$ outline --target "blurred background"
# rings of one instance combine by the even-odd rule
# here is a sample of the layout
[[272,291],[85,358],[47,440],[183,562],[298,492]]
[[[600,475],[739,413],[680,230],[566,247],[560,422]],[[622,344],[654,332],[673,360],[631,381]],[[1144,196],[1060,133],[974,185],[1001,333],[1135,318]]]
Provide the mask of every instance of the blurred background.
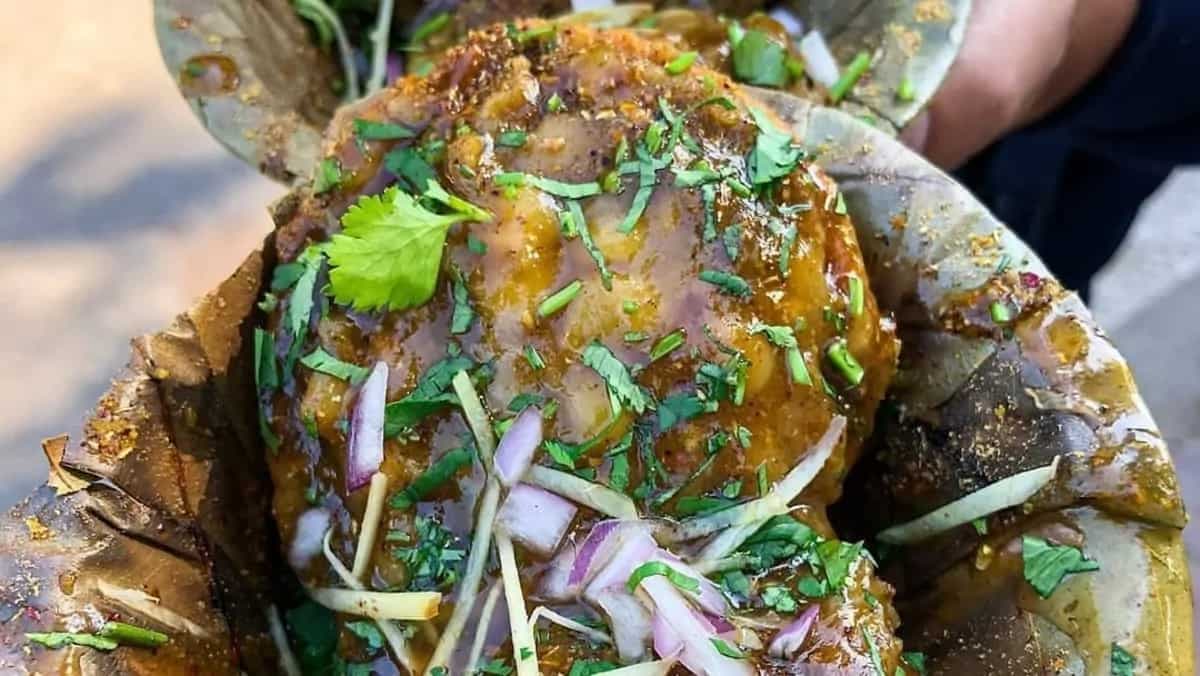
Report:
[[[271,229],[265,206],[284,191],[219,148],[193,117],[161,63],[154,40],[149,0],[96,3],[90,0],[58,0],[40,3],[0,2],[0,78],[6,104],[0,108],[0,288],[7,289],[0,340],[0,504],[11,504],[46,478],[40,439],[67,431],[77,440],[79,421],[127,358],[129,337],[160,327],[225,277]],[[1200,507],[1200,282],[1200,171],[1178,172],[1147,205],[1124,247],[1096,284],[1093,309],[1134,368],[1145,397],[1167,437],[1192,509]],[[1200,556],[1200,536],[1190,527],[1189,549]]]

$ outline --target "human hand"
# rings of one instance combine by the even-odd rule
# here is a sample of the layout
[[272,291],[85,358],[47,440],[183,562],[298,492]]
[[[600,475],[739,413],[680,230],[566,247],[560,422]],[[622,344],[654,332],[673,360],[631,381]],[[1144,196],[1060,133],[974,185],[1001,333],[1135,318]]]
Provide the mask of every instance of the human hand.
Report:
[[967,26],[963,46],[944,83],[924,112],[902,131],[901,139],[946,169],[956,168],[1006,133],[1033,122],[1065,103],[1096,75],[1123,40],[1137,11],[1137,0],[976,0]]

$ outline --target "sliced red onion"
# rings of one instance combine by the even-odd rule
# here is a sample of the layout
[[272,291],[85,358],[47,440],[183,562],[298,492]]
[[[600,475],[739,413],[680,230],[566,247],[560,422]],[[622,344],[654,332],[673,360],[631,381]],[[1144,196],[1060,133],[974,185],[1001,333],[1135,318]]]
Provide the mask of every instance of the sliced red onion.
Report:
[[840,76],[839,66],[822,35],[819,31],[814,30],[806,34],[800,42],[799,47],[805,62],[805,72],[816,82],[827,88],[832,87],[838,80]]
[[579,595],[580,585],[570,585],[569,578],[577,556],[577,548],[572,543],[565,547],[551,560],[540,579],[534,597],[546,601],[564,603],[573,600]]
[[571,0],[572,11],[577,12],[591,11],[609,8],[615,4],[613,0]]
[[542,416],[540,410],[530,407],[520,413],[499,442],[494,458],[495,469],[498,477],[505,486],[511,487],[523,477],[531,465],[535,452],[542,442]]
[[607,619],[621,662],[632,663],[644,661],[647,657],[652,631],[652,617],[648,610],[637,598],[621,589],[614,588],[598,592],[595,596],[595,602]]
[[775,7],[768,12],[769,16],[783,26],[790,36],[797,36],[803,34],[804,30],[804,26],[803,22],[794,12],[787,8],[783,7]]
[[610,588],[618,588],[623,589],[634,569],[655,557],[659,550],[657,543],[646,531],[634,528],[622,528],[615,537],[616,545],[607,563],[595,573],[594,577],[584,590],[583,598],[592,602],[596,602],[596,595]]
[[331,516],[329,511],[323,508],[311,508],[301,514],[297,522],[288,554],[288,561],[294,569],[301,570],[307,567],[310,561],[322,552],[324,534],[330,529]]
[[680,662],[693,673],[702,676],[751,676],[756,672],[748,661],[730,658],[720,654],[712,641],[718,634],[713,626],[701,615],[697,614],[682,593],[664,576],[651,576],[642,581],[641,588],[649,595],[655,606],[656,621],[661,619],[662,627],[656,626],[655,649],[661,657],[666,657],[668,649],[682,647],[682,651],[679,656]]
[[386,363],[381,361],[376,363],[369,375],[359,390],[351,417],[349,433],[346,479],[348,491],[354,491],[368,484],[371,478],[379,469],[383,460],[383,438],[389,369]]
[[779,631],[769,644],[768,649],[769,654],[780,659],[794,659],[799,651],[812,628],[819,614],[819,604],[812,604],[794,621]]
[[722,616],[710,615],[706,614],[704,618],[714,629],[719,634],[724,634],[731,633],[736,631],[736,627]]
[[698,605],[707,613],[714,616],[722,617],[728,613],[730,609],[728,600],[717,585],[670,552],[660,549],[656,554],[655,558],[669,565],[681,573],[699,581],[699,593],[691,595],[696,599]]
[[653,616],[652,630],[654,651],[660,656],[669,654],[678,656],[683,650],[684,646],[682,640],[661,613]]
[[519,483],[510,490],[499,511],[497,522],[512,538],[539,555],[549,557],[556,551],[578,510],[572,503],[552,493],[527,484]]
[[605,542],[615,531],[621,522],[615,519],[602,521],[594,526],[580,546],[569,575],[568,584],[573,585],[578,585],[584,582],[588,571],[597,553]]

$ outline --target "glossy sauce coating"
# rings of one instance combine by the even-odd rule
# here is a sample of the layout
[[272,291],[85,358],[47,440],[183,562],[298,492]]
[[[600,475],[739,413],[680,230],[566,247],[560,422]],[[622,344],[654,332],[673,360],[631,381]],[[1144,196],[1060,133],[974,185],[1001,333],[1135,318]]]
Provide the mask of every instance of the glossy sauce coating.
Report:
[[[680,495],[699,495],[741,478],[742,496],[751,497],[760,464],[772,482],[791,469],[839,413],[849,419],[848,434],[798,502],[811,506],[816,528],[871,427],[874,412],[894,372],[897,346],[891,321],[880,316],[868,286],[854,233],[831,181],[814,166],[802,162],[772,194],[787,218],[756,196],[742,197],[727,183],[717,187],[715,240],[707,242],[701,190],[675,186],[671,169],[661,171],[644,213],[628,236],[617,231],[637,192],[637,174],[622,176],[622,190],[581,200],[588,228],[613,275],[611,291],[603,287],[597,266],[579,238],[562,237],[563,201],[529,184],[509,190],[494,181],[501,172],[520,172],[570,183],[596,182],[612,170],[621,138],[634,149],[661,114],[660,98],[677,115],[688,111],[685,128],[701,149],[699,157],[677,145],[672,169],[683,170],[700,158],[716,168],[742,167],[759,133],[747,109],[760,107],[724,77],[698,64],[685,75],[672,76],[662,67],[679,53],[670,43],[645,40],[632,32],[563,27],[550,39],[519,42],[501,27],[473,34],[426,78],[406,77],[381,94],[341,112],[330,128],[326,150],[341,166],[343,181],[338,191],[307,197],[296,218],[276,234],[279,258],[289,260],[337,230],[337,219],[362,193],[379,191],[382,159],[397,143],[356,140],[352,123],[358,118],[404,125],[421,135],[408,144],[444,139],[444,150],[433,164],[445,189],[493,213],[493,221],[452,228],[437,292],[427,304],[411,310],[365,316],[328,303],[323,317],[313,319],[304,354],[318,345],[344,361],[368,366],[382,359],[390,366],[389,402],[402,398],[453,343],[472,361],[491,364],[495,374],[480,392],[497,420],[518,394],[533,393],[558,403],[557,413],[546,423],[545,437],[580,443],[605,430],[605,440],[578,463],[608,473],[604,452],[636,422],[628,411],[614,422],[604,381],[579,359],[584,347],[598,340],[636,373],[637,381],[658,399],[695,391],[695,375],[704,362],[722,363],[734,349],[749,362],[742,405],[721,401],[718,409],[656,435],[654,450],[676,487],[705,461],[710,437],[742,427],[751,433],[748,448],[728,440],[709,469],[682,489]],[[345,425],[356,391],[346,382],[299,367],[273,403],[271,426],[282,442],[270,462],[276,487],[275,508],[285,543],[291,540],[298,515],[315,503],[334,511],[336,548],[348,561],[367,490],[345,494]],[[900,651],[888,588],[860,565],[842,603],[827,598],[810,651],[814,662],[870,670],[861,631],[868,626],[891,674]],[[386,443],[384,465],[393,490],[403,487],[469,435],[457,410],[445,410]],[[448,529],[467,540],[482,472],[477,463],[454,484],[440,487],[418,511],[439,514]],[[799,328],[795,335],[813,384],[793,383],[782,350],[749,330],[754,322]],[[463,336],[451,336],[451,268],[462,270],[478,318]],[[824,357],[828,345],[841,336],[866,372],[861,386],[847,386]],[[380,540],[374,558],[373,585],[383,588],[404,584],[407,574]],[[700,279],[701,270],[721,270],[747,280],[751,296],[738,298]],[[559,313],[541,318],[536,310],[542,299],[576,279],[583,290]],[[658,339],[681,328],[686,335],[685,345],[651,364],[648,353]],[[797,229],[785,276],[781,270],[779,224]],[[412,513],[388,509],[383,524],[386,530],[412,530]],[[850,277],[865,281],[862,313],[849,311]],[[731,259],[722,235],[731,224],[740,225],[736,259]],[[498,136],[518,129],[528,135],[520,148],[501,147]],[[325,581],[325,564],[319,559],[302,574],[309,582]],[[535,371],[522,352],[534,345],[546,366]],[[646,468],[632,453],[631,486],[638,485]],[[277,332],[290,301],[285,295],[269,326]],[[486,245],[486,253],[468,246],[468,234]],[[577,538],[595,515],[586,514],[574,531]],[[629,331],[647,334],[645,342],[626,342]],[[873,606],[860,591],[869,584],[875,590]],[[724,96],[734,109],[708,101]]]

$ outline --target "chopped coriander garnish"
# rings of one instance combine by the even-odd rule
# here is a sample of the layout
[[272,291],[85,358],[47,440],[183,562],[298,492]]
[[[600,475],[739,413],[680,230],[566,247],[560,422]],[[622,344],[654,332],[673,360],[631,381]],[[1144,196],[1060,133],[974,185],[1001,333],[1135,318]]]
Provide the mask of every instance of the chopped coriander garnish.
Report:
[[564,104],[559,94],[556,92],[547,100],[547,108],[550,112],[555,113],[560,112],[563,108]]
[[905,76],[898,85],[896,92],[897,99],[903,102],[911,102],[915,100],[916,95],[915,86],[911,78]]
[[1098,562],[1086,558],[1081,550],[1075,547],[1063,545],[1054,545],[1041,538],[1025,535],[1022,539],[1022,555],[1024,567],[1024,577],[1042,598],[1049,598],[1054,591],[1067,575],[1099,570],[1100,566]]
[[789,80],[790,73],[787,67],[787,53],[783,45],[773,39],[761,30],[743,30],[740,40],[733,44],[732,57],[734,74],[737,79],[748,84],[777,88],[786,86]]
[[393,494],[390,500],[391,508],[402,510],[408,509],[429,495],[438,488],[448,482],[463,468],[468,466],[472,463],[474,455],[468,448],[459,448],[450,451],[434,462],[407,487]]
[[848,304],[849,314],[856,317],[861,316],[864,310],[865,296],[863,281],[856,275],[851,275],[847,277],[848,292]]
[[724,294],[743,298],[751,297],[752,292],[748,283],[745,279],[735,274],[719,270],[705,269],[700,272],[699,277],[702,281],[715,286]]
[[362,196],[341,218],[343,232],[334,235],[325,250],[330,260],[330,284],[335,300],[360,310],[390,309],[402,310],[423,304],[434,294],[446,235],[451,225],[468,220],[483,220],[487,212],[474,206],[459,208],[451,214],[436,214],[424,208],[410,195],[393,186],[380,195]]
[[761,594],[762,601],[766,607],[773,609],[780,613],[789,614],[794,614],[799,607],[796,600],[786,587],[774,585],[764,588]]
[[658,412],[658,423],[657,428],[660,433],[665,432],[680,423],[686,421],[713,410],[716,402],[708,402],[694,394],[675,394],[666,397],[659,403]]
[[582,363],[596,371],[605,382],[609,390],[622,405],[626,406],[638,415],[642,415],[646,410],[654,408],[654,402],[650,395],[635,382],[627,367],[606,347],[598,342],[591,342],[582,353]]
[[483,255],[487,253],[488,249],[487,244],[473,235],[474,234],[469,234],[467,238],[467,244],[468,250],[477,255]]
[[[576,200],[601,194],[602,188],[598,182],[580,183],[569,183],[528,174],[519,174],[515,175],[522,177],[514,185],[530,185],[549,194],[562,198]],[[518,180],[513,178],[514,172],[507,172],[496,176],[496,182],[500,185],[505,185]]]
[[664,576],[674,585],[681,590],[695,593],[700,591],[700,581],[681,572],[661,561],[650,561],[640,565],[634,569],[626,583],[627,590],[633,594],[644,579],[654,576]]
[[71,645],[79,645],[103,651],[115,650],[119,644],[114,640],[90,633],[56,632],[34,632],[25,634],[25,638],[29,641],[43,646],[50,649],[56,649]]
[[677,349],[683,346],[686,342],[686,329],[680,328],[664,336],[655,342],[650,352],[650,361],[654,362],[666,356]]
[[785,224],[777,219],[771,219],[768,224],[773,233],[781,238],[778,263],[781,276],[785,279],[789,277],[791,252],[794,247],[798,232],[797,227],[793,224]]
[[403,187],[410,192],[417,192],[424,189],[430,181],[436,181],[436,173],[426,156],[417,149],[410,147],[404,147],[389,152],[384,158],[385,168],[399,179]]
[[862,543],[850,543],[834,540],[827,540],[816,545],[816,552],[825,572],[825,577],[831,589],[839,589],[843,586],[853,564],[864,552]]
[[459,572],[467,555],[458,539],[435,518],[416,516],[416,538],[411,538],[406,531],[389,531],[384,540],[390,542],[410,542],[412,546],[398,547],[392,550],[393,557],[406,565],[410,579],[404,591],[429,591],[450,589],[459,579]]
[[757,188],[789,176],[803,157],[803,151],[795,147],[792,135],[786,131],[778,129],[764,111],[751,107],[750,111],[759,130],[754,148],[747,161],[747,167],[752,184]]
[[527,344],[524,349],[524,355],[531,368],[538,370],[544,369],[546,365],[542,357],[536,348],[536,347],[531,344]]
[[847,341],[842,337],[829,344],[826,350],[826,354],[831,363],[840,374],[851,386],[858,386],[862,382],[865,375],[864,369],[849,351]]
[[645,210],[653,193],[657,180],[657,172],[660,167],[656,160],[647,155],[643,149],[639,149],[637,167],[639,178],[638,189],[634,196],[629,211],[616,229],[623,234],[628,234],[633,231]]
[[408,394],[399,400],[388,403],[385,409],[385,436],[391,437],[450,405],[457,404],[458,400],[450,388],[453,377],[458,371],[474,368],[474,362],[461,354],[455,353],[429,367],[419,380],[415,388]]
[[587,252],[598,268],[603,286],[606,290],[612,290],[612,274],[607,265],[604,255],[592,238],[581,204],[576,200],[568,200],[568,208],[571,219]]
[[986,517],[981,517],[976,519],[972,520],[971,524],[978,535],[983,536],[988,535],[988,527]]
[[255,374],[257,389],[260,393],[278,387],[279,379],[276,364],[274,335],[260,328],[256,328],[254,332],[254,352],[256,368]]
[[470,302],[469,290],[460,271],[455,267],[452,271],[452,294],[454,303],[452,314],[450,332],[454,335],[461,335],[468,331],[475,318],[476,314]]
[[823,580],[819,580],[815,577],[810,575],[800,579],[797,583],[797,589],[799,593],[808,598],[822,598],[828,594],[828,586]]
[[837,215],[846,215],[848,211],[844,196],[844,194],[840,190],[836,193],[834,211]]
[[1133,676],[1136,664],[1136,660],[1133,655],[1114,642],[1111,645],[1110,669],[1112,676]]
[[681,53],[669,63],[665,67],[668,73],[672,75],[679,75],[687,71],[691,67],[698,57],[698,52],[694,51],[687,51]]
[[710,242],[716,238],[717,213],[716,209],[717,191],[717,186],[712,184],[706,184],[701,187],[701,192],[702,204],[704,212],[704,223],[702,237],[705,243]]
[[[766,496],[769,492],[770,488],[767,471],[767,466],[765,461],[756,468],[756,487],[760,497]],[[748,447],[749,436],[749,431],[746,430],[747,435],[746,439],[747,443],[743,444],[743,448]],[[744,430],[745,428],[740,428]]]
[[377,652],[384,646],[384,639],[377,625],[370,621],[361,620],[347,622],[346,625],[350,632],[362,639],[372,653]]
[[798,80],[804,76],[805,70],[805,65],[802,60],[789,56],[785,62],[785,66],[793,79]]
[[739,179],[733,176],[725,176],[725,182],[734,193],[740,197],[747,198],[753,195],[752,189]]
[[792,382],[798,384],[811,385],[812,381],[802,353],[799,348],[792,327],[766,325],[756,320],[748,329],[752,335],[762,334],[766,336],[769,342],[785,351],[785,356]]
[[736,647],[720,638],[709,638],[717,652],[726,657],[733,659],[745,659],[746,655]]
[[926,658],[923,652],[911,651],[902,653],[901,657],[907,664],[915,669],[920,676],[925,676],[926,672]]
[[861,633],[864,640],[867,645],[872,664],[875,672],[875,676],[889,676],[884,670],[881,657],[877,646],[871,634],[866,627],[861,627]]
[[729,257],[731,263],[736,261],[740,252],[740,248],[742,233],[742,226],[736,222],[726,227],[722,235],[722,243],[727,256]]
[[644,141],[646,148],[652,155],[656,155],[662,147],[663,135],[667,131],[667,127],[663,122],[656,120],[650,124],[645,133]]
[[620,193],[622,188],[619,171],[613,170],[604,174],[601,180],[601,187],[604,192],[610,194]]
[[527,175],[521,172],[502,172],[495,175],[493,180],[498,185],[504,187],[521,187],[525,185]]
[[541,39],[555,35],[557,27],[553,24],[544,24],[520,32],[515,35],[516,42],[523,43]]
[[626,314],[633,314],[637,312],[640,306],[638,302],[631,300],[623,300],[622,303],[622,311]]
[[607,483],[613,489],[622,492],[627,490],[630,483],[628,450],[632,442],[632,434],[628,433],[614,450],[610,452],[611,462]]
[[480,666],[474,672],[478,674],[485,674],[489,676],[509,676],[513,673],[514,668],[506,663],[504,659],[496,658],[478,665]]
[[319,346],[316,350],[300,359],[301,364],[315,371],[354,383],[364,381],[371,371],[367,368],[343,361],[335,357]]
[[502,132],[497,139],[497,144],[501,146],[515,148],[523,147],[526,143],[528,135],[525,131],[517,130]]
[[675,179],[674,185],[678,187],[687,188],[695,187],[718,182],[722,180],[722,175],[708,167],[699,164],[690,169],[674,171]]
[[358,118],[353,121],[354,135],[361,140],[397,140],[414,138],[417,134],[403,125],[386,122],[380,122]]
[[989,307],[989,312],[992,320],[997,324],[1006,324],[1012,321],[1012,314],[1011,310],[1007,304],[1001,301],[993,301]]
[[339,187],[342,179],[342,172],[340,164],[335,158],[325,158],[318,164],[313,183],[313,192],[317,195],[328,192]]
[[411,40],[414,45],[419,44],[428,38],[444,29],[449,23],[451,19],[451,12],[441,12],[431,18],[420,25],[414,30]]
[[643,331],[629,331],[624,334],[623,339],[625,343],[636,343],[645,341],[649,339],[649,334]]
[[846,68],[836,83],[830,88],[829,93],[831,100],[835,103],[839,102],[857,82],[870,66],[870,55],[864,51],[860,51]]
[[456,165],[459,173],[462,177],[469,179],[473,179],[477,177],[477,174],[475,170],[466,164],[459,163]]
[[544,318],[551,316],[559,312],[563,309],[579,294],[583,287],[583,282],[577,279],[571,282],[546,298],[540,303],[537,309],[538,316]]

